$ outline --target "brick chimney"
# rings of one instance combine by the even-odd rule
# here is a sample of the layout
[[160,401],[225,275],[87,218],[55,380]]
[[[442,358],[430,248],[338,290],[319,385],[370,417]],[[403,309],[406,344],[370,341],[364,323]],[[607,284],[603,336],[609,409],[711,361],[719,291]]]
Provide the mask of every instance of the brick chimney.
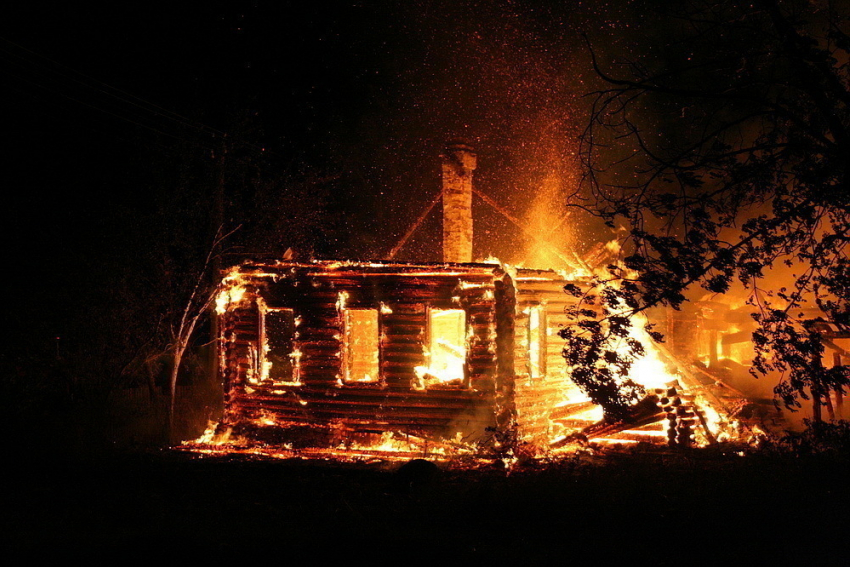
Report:
[[470,144],[460,140],[453,140],[447,144],[442,155],[443,250],[443,262],[472,262],[472,237],[473,233],[472,210],[472,177],[477,165],[477,156]]

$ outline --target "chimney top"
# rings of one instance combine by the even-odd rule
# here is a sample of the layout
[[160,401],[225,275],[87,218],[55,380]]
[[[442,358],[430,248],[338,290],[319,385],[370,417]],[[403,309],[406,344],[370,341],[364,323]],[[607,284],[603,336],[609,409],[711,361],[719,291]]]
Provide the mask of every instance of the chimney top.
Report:
[[461,150],[462,151],[474,152],[474,148],[472,144],[468,139],[460,138],[453,138],[448,140],[445,145],[445,151],[449,152]]
[[473,229],[472,222],[472,177],[477,165],[477,157],[471,145],[463,140],[449,140],[442,155],[442,193],[443,215],[443,262],[471,262]]

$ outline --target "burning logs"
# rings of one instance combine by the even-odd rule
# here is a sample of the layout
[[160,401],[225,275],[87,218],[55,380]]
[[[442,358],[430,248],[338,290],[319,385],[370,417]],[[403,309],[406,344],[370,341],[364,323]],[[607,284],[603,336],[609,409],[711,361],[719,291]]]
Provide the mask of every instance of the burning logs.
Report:
[[557,421],[558,420],[565,420],[575,415],[591,409],[596,406],[593,402],[589,401],[584,402],[578,402],[560,406],[558,406],[551,410],[550,419]]
[[688,406],[678,407],[672,414],[668,414],[669,429],[668,430],[668,438],[670,446],[689,447],[693,444],[693,429],[696,422],[696,416],[692,408]]
[[550,443],[550,448],[557,448],[576,441],[586,441],[610,436],[628,429],[632,429],[652,424],[664,419],[664,414],[659,406],[659,399],[657,395],[651,394],[635,405],[627,418],[616,421],[605,419],[591,425],[576,433]]
[[[694,427],[699,419],[698,411],[693,403],[693,396],[688,396],[680,393],[674,384],[666,389],[655,389],[656,394],[660,395],[659,406],[666,416],[667,422],[667,432],[668,444],[672,447],[689,447],[693,445],[694,439]],[[704,426],[704,419],[700,420]]]
[[[630,415],[621,420],[615,421],[604,419],[588,426],[580,431],[557,440],[549,445],[553,448],[561,447],[575,441],[601,440],[615,436],[620,437],[626,431],[645,427],[657,423],[664,423],[668,446],[685,448],[693,446],[695,428],[700,424],[707,431],[705,420],[693,402],[693,397],[681,393],[675,383],[665,388],[654,389],[640,402],[632,408]],[[572,413],[567,410],[566,414]]]

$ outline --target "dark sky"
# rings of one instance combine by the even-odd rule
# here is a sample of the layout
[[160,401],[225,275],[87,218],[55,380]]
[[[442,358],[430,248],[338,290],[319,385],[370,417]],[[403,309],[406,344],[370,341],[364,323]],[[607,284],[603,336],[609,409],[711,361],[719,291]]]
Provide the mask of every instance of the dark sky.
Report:
[[[537,230],[550,236],[577,181],[576,140],[585,122],[583,96],[594,84],[582,32],[607,51],[630,50],[641,35],[637,25],[644,3],[557,3],[534,0],[487,2],[435,0],[402,2],[207,2],[194,6],[116,3],[110,7],[32,2],[5,9],[0,22],[0,70],[4,82],[0,102],[0,126],[7,139],[2,159],[4,196],[3,233],[6,264],[28,274],[25,282],[7,283],[13,293],[48,294],[63,300],[109,269],[125,252],[136,255],[153,229],[145,223],[150,211],[168,203],[179,175],[186,176],[191,160],[213,162],[226,131],[241,160],[266,176],[316,184],[330,228],[312,248],[324,257],[383,257],[437,193],[439,186],[438,152],[446,139],[459,136],[472,140],[479,152],[477,186],[522,221],[538,221]],[[531,241],[486,204],[476,200],[476,257],[493,254],[513,262],[522,260]],[[400,259],[438,260],[439,224],[434,214],[402,253]],[[559,245],[585,248],[596,239],[578,215],[566,222],[555,239]],[[228,183],[229,200],[246,199],[243,182]],[[213,179],[206,179],[211,198],[198,200],[197,207],[212,207]]]

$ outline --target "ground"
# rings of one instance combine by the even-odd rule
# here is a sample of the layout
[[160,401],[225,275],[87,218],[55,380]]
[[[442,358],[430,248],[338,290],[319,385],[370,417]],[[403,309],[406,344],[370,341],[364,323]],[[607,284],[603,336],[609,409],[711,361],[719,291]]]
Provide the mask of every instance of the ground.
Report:
[[850,462],[845,455],[831,453],[812,456],[742,456],[726,451],[692,451],[681,453],[655,450],[639,454],[613,454],[517,467],[507,473],[499,464],[472,471],[443,468],[435,474],[399,473],[397,464],[338,463],[321,461],[212,458],[171,451],[67,456],[46,454],[27,457],[5,467],[13,476],[5,483],[0,530],[3,548],[33,557],[45,554],[133,557],[178,555],[221,560],[230,556],[295,558],[363,557],[378,561],[404,562],[442,558],[524,564],[624,560],[655,565],[789,562],[804,560],[822,565],[847,564],[845,539],[850,489],[847,482]]

